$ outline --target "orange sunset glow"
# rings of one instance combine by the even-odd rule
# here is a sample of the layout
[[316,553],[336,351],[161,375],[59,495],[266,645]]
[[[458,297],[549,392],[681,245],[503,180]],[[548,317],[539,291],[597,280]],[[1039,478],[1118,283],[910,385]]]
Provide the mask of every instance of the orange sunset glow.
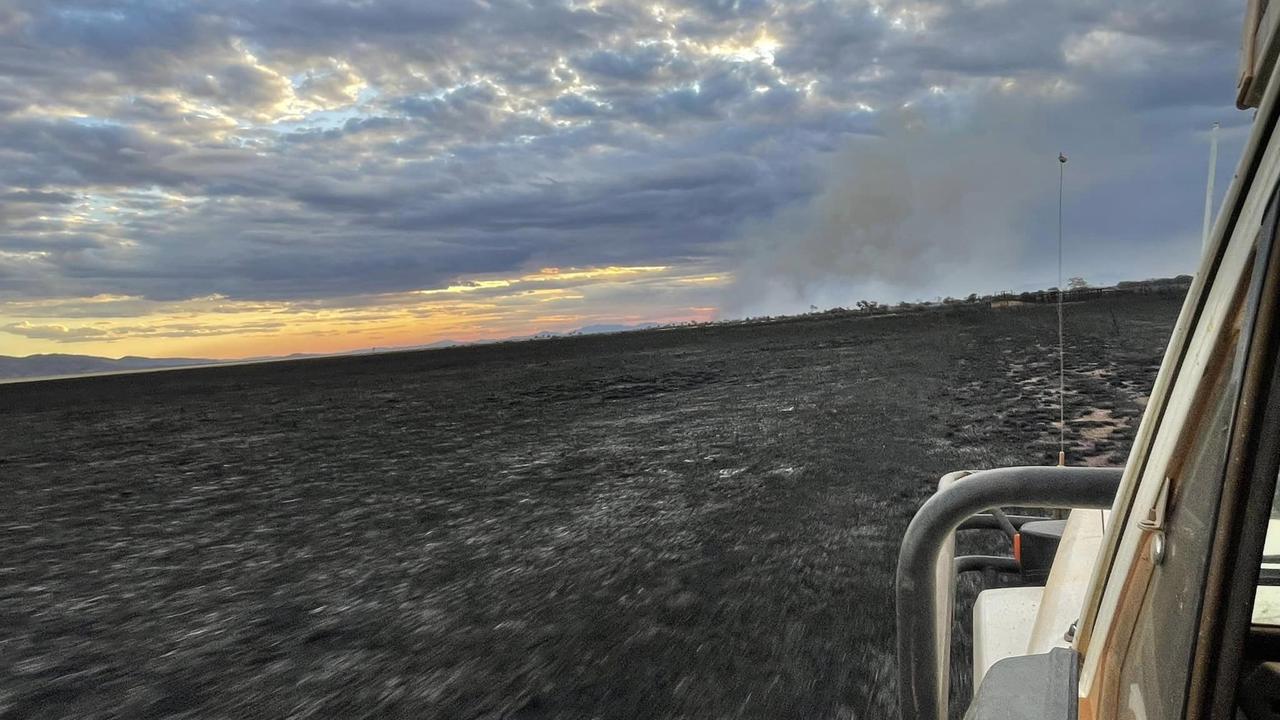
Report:
[[[568,332],[587,324],[704,321],[713,318],[713,307],[687,304],[702,288],[711,293],[725,281],[721,275],[681,271],[669,266],[611,266],[596,268],[545,268],[522,275],[473,277],[442,287],[407,292],[341,297],[319,301],[243,301],[214,295],[171,303],[126,296],[101,296],[79,299],[0,303],[0,327],[5,331],[4,350],[16,354],[72,352],[112,357],[164,355],[228,360],[299,353],[330,353],[426,345],[444,341],[468,342],[548,332]],[[654,298],[639,315],[629,303],[639,295]],[[667,289],[681,288],[680,303],[663,303]]]

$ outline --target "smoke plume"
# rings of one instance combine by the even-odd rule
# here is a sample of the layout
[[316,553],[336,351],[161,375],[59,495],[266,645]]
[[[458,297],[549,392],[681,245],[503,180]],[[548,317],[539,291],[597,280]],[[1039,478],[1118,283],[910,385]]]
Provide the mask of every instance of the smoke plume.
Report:
[[831,156],[819,191],[807,200],[784,209],[766,221],[747,226],[739,239],[740,262],[721,306],[723,316],[734,317],[801,312],[811,307],[852,306],[857,300],[925,297],[980,289],[1017,259],[1033,204],[1056,192],[1056,151],[1035,147],[1024,128],[1036,126],[1025,113],[1011,113],[1004,107],[1001,112],[977,112],[966,122],[940,127],[911,116],[897,116],[879,137],[859,137]]

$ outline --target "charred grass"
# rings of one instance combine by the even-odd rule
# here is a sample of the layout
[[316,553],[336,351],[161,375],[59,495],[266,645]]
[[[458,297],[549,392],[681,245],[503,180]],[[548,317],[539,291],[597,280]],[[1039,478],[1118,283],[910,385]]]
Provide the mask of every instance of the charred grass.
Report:
[[[955,469],[1052,462],[1056,457],[1056,327],[1052,307],[972,308],[890,317],[826,317],[441,350],[0,386],[0,528],[5,546],[0,587],[0,718],[194,717],[687,718],[884,718],[896,711],[892,587],[899,535],[942,473]],[[1122,463],[1178,308],[1176,297],[1131,297],[1068,306],[1068,437],[1074,462]],[[968,661],[958,657],[955,685],[965,693]]]

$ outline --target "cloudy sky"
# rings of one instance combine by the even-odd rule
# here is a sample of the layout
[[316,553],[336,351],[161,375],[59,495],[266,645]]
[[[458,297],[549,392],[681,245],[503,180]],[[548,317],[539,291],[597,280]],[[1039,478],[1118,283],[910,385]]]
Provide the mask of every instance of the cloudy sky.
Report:
[[1223,124],[1218,191],[1225,191],[1252,117],[1233,106],[1243,0],[812,0],[564,0],[322,0],[112,1],[0,0],[0,354],[55,352],[233,357],[403,345],[564,330],[588,324],[703,319],[851,304],[858,299],[898,300],[1055,285],[1057,152],[1066,150],[1067,272],[1098,283],[1192,271],[1198,250],[1210,124]]

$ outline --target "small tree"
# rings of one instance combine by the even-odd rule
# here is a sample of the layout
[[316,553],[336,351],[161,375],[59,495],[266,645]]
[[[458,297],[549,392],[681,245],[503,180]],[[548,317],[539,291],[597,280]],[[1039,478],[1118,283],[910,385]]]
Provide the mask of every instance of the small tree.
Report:
[[1073,277],[1068,279],[1067,286],[1069,290],[1080,290],[1089,288],[1089,283],[1082,277]]

